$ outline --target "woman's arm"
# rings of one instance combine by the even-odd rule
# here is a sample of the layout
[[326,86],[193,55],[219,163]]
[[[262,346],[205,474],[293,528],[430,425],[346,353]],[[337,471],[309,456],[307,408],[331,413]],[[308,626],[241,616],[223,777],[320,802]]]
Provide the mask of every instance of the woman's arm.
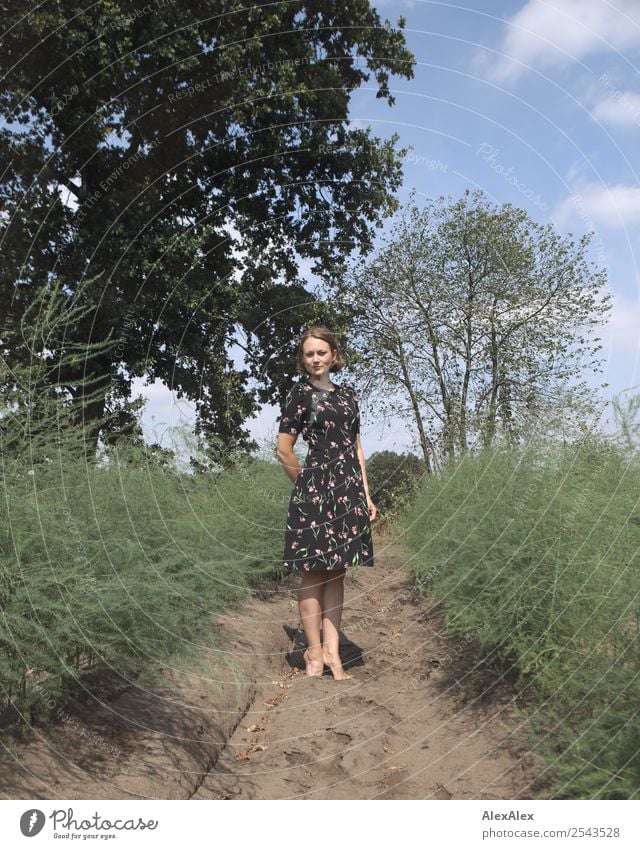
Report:
[[361,468],[365,492],[369,513],[369,518],[372,522],[377,514],[377,508],[370,497],[368,484],[364,454],[361,445],[359,433],[356,433],[356,439],[357,453]]
[[294,483],[301,470],[299,464],[297,456],[293,449],[298,434],[278,433],[277,442],[276,453],[285,472]]
[[368,481],[367,479],[365,459],[360,440],[360,435],[359,432],[356,436],[357,453],[360,464],[361,467],[365,493],[368,499],[369,495]]

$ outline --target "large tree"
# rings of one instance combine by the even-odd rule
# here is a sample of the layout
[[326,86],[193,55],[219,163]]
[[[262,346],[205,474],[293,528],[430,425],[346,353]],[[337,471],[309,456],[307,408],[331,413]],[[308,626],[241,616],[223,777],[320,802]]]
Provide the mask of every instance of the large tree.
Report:
[[376,390],[376,403],[385,416],[406,420],[414,428],[426,464],[430,470],[476,446],[490,446],[498,436],[512,442],[524,439],[533,428],[545,427],[547,434],[568,428],[579,431],[599,409],[595,393],[586,380],[587,373],[601,371],[600,338],[595,335],[611,306],[611,295],[603,295],[606,272],[589,261],[589,234],[575,240],[531,219],[523,209],[492,204],[482,192],[466,192],[460,200],[438,198],[418,209],[411,202],[402,210],[390,236],[372,260],[361,260],[340,283],[340,300],[353,311],[358,331],[354,344],[364,362],[362,394]]
[[[148,374],[197,402],[198,428],[235,445],[252,445],[241,425],[262,401],[280,402],[293,362],[292,343],[305,321],[321,319],[341,327],[345,317],[318,302],[299,275],[300,260],[313,260],[312,270],[337,273],[354,247],[366,254],[371,248],[374,228],[398,206],[393,195],[402,180],[397,136],[386,142],[348,124],[350,94],[373,75],[379,97],[393,104],[389,74],[412,77],[413,57],[404,45],[403,20],[382,22],[367,0],[315,0],[251,4],[230,0],[213,4],[197,0],[114,0],[81,8],[70,0],[41,4],[25,15],[25,5],[11,0],[1,4],[4,34],[0,47],[4,75],[0,87],[0,151],[5,166],[0,187],[3,260],[0,270],[0,310],[14,321],[52,277],[62,281],[68,297],[95,308],[67,332],[76,342],[118,339],[116,348],[59,375],[71,393],[78,392],[84,371],[109,375],[111,391],[84,412],[96,440],[106,411],[128,397],[132,378]],[[237,340],[246,347],[247,369],[237,369],[229,352]],[[96,278],[90,293],[77,294],[86,277]],[[251,378],[259,379],[258,392],[249,391]]]

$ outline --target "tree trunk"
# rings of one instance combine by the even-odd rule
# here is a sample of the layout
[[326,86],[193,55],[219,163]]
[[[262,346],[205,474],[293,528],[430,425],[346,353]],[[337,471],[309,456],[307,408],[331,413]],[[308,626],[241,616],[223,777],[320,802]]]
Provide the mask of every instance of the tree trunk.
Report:
[[412,406],[419,435],[419,439],[427,472],[432,475],[433,470],[430,457],[433,453],[433,447],[426,434],[422,416],[420,412],[419,405],[415,394],[407,367],[404,355],[404,351],[401,348],[401,366],[403,374],[404,382],[407,388]]

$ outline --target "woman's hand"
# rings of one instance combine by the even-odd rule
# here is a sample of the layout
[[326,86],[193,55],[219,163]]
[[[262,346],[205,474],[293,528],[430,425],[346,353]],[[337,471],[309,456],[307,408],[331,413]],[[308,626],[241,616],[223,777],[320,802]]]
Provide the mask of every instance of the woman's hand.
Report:
[[367,504],[369,512],[369,518],[371,522],[375,519],[377,512],[377,508],[367,493]]

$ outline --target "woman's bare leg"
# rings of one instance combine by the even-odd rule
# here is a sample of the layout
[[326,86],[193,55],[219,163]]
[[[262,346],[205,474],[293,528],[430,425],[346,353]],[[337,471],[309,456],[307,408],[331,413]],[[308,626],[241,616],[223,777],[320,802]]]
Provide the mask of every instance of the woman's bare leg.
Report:
[[323,645],[323,660],[330,668],[335,679],[340,680],[351,678],[343,669],[339,654],[339,636],[343,605],[344,589],[344,578],[347,570],[336,572],[328,571],[324,591],[322,621]]
[[320,637],[320,630],[322,622],[322,611],[324,587],[327,574],[324,570],[320,572],[308,572],[302,574],[298,595],[300,615],[306,635],[308,647],[304,654],[306,666],[306,674],[310,677],[321,677],[324,669],[323,652]]

